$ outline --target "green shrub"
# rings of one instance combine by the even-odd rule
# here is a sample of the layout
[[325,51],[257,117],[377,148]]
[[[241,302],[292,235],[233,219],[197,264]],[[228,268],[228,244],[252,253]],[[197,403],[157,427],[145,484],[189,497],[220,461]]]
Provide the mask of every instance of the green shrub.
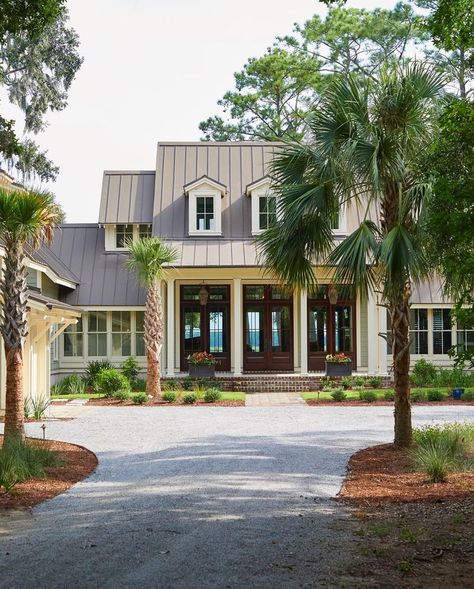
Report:
[[352,389],[351,388],[353,384],[353,378],[350,376],[345,376],[347,377],[342,377],[340,383],[345,390],[350,389]]
[[43,447],[38,443],[28,441],[24,441],[19,437],[16,436],[7,438],[4,442],[3,446],[0,450],[0,487],[3,487],[7,493],[10,493],[18,483],[34,478],[45,478],[45,473],[44,468],[49,467],[58,466],[61,462],[57,454]]
[[180,385],[179,386],[178,380],[174,379],[169,379],[164,382],[162,387],[164,391],[174,391],[178,389]]
[[388,401],[394,401],[395,395],[393,390],[388,390],[384,392],[384,399]]
[[25,397],[24,400],[24,418],[27,419],[29,418],[31,414],[31,410],[30,399],[27,397]]
[[415,390],[411,390],[410,396],[413,403],[414,402],[422,402],[426,400],[426,393],[423,391]]
[[164,391],[161,396],[162,400],[168,403],[173,403],[176,401],[177,397],[176,393],[173,391]]
[[96,378],[97,376],[102,370],[111,369],[114,367],[109,360],[105,359],[103,360],[89,361],[86,368],[85,373],[84,379],[87,386],[94,387]]
[[146,391],[146,379],[142,379],[138,378],[133,382],[132,389],[133,391],[140,392]]
[[343,389],[339,388],[334,390],[331,394],[332,399],[336,402],[340,402],[344,401],[347,397],[347,396]]
[[113,398],[118,400],[121,401],[125,401],[129,399],[130,399],[130,392],[127,390],[121,389],[123,390],[118,390],[116,391],[112,394]]
[[474,391],[465,391],[462,397],[464,401],[468,401],[469,402],[474,401]]
[[437,370],[433,363],[427,362],[424,358],[420,358],[415,364],[412,372],[410,376],[411,382],[415,385],[420,387],[432,385],[435,383],[437,376]]
[[144,392],[138,392],[137,394],[133,395],[132,399],[134,403],[138,405],[144,404],[149,401],[148,400],[148,395]]
[[412,453],[412,457],[415,467],[428,475],[430,482],[436,483],[445,481],[449,472],[455,469],[455,461],[446,448],[442,446],[434,445],[429,445],[416,448]]
[[354,388],[356,388],[360,389],[364,387],[366,383],[366,381],[364,377],[362,376],[355,376],[353,379],[353,384]]
[[31,412],[34,418],[39,420],[43,418],[47,410],[50,405],[50,401],[46,398],[41,396],[36,398],[30,398]]
[[128,380],[131,386],[133,386],[133,384],[137,378],[139,373],[140,366],[138,362],[135,357],[129,356],[122,364],[120,369],[122,373]]
[[359,396],[360,400],[369,403],[375,402],[377,400],[377,396],[375,392],[368,390],[366,391],[360,391]]
[[208,387],[206,379],[197,378],[193,384],[192,390],[196,392],[198,398],[203,398],[204,394],[204,393]]
[[432,383],[436,386],[440,387],[444,387],[461,388],[470,386],[473,381],[473,375],[466,372],[459,368],[455,368],[453,369],[439,369],[435,381]]
[[221,391],[218,389],[214,388],[210,388],[205,391],[204,396],[204,401],[207,403],[213,403],[219,401],[222,397]]
[[193,379],[190,377],[188,376],[182,379],[182,384],[183,390],[188,391],[192,390],[194,383]]
[[197,398],[197,394],[193,392],[189,392],[183,395],[183,403],[188,404],[192,404],[196,402],[198,397]]
[[376,388],[376,389],[381,387],[383,381],[382,377],[378,376],[370,376],[372,377],[368,377],[367,381],[372,388]]
[[130,391],[130,384],[127,378],[116,369],[104,369],[96,376],[96,387],[98,391],[102,393],[107,397],[114,396],[114,393],[121,391]]
[[445,396],[442,390],[433,389],[426,392],[428,401],[433,402],[438,402],[443,400]]
[[330,377],[326,376],[322,378],[321,379],[321,387],[323,391],[330,391],[334,389],[336,385],[336,381],[332,380]]
[[85,380],[75,374],[73,374],[66,377],[51,387],[51,394],[65,395],[70,394],[84,394],[86,386]]

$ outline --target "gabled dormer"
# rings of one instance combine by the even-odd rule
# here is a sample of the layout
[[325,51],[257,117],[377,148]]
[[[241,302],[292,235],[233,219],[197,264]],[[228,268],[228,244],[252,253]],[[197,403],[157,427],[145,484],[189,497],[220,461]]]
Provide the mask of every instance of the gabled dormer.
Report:
[[226,186],[207,176],[202,177],[184,186],[184,192],[188,199],[188,234],[191,236],[222,236],[222,207],[221,202],[226,193]]
[[277,197],[271,190],[271,180],[269,176],[265,176],[246,186],[246,193],[251,199],[251,229],[252,235],[256,235],[268,228],[277,218]]

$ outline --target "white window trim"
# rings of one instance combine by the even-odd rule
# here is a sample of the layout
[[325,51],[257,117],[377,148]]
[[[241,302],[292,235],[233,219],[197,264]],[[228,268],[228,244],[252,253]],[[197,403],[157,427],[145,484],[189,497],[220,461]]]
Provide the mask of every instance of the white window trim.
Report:
[[333,229],[332,232],[333,236],[343,236],[347,234],[347,217],[346,206],[342,205],[339,211],[339,226],[337,229]]
[[[251,202],[251,223],[252,235],[254,236],[258,235],[265,230],[260,228],[260,198],[265,197],[265,198],[269,197],[274,196],[270,189],[270,183],[269,181],[261,187],[255,189],[250,192]],[[279,218],[278,207],[277,205],[277,218]]]
[[147,225],[151,226],[153,223],[142,223],[138,224],[124,223],[119,223],[115,224],[105,224],[105,251],[125,251],[128,249],[125,247],[120,248],[116,246],[116,231],[117,225],[133,225],[133,241],[139,240],[139,229],[140,225]]
[[[188,231],[188,236],[199,236],[203,235],[210,236],[222,236],[222,207],[221,203],[222,197],[222,193],[218,190],[209,184],[205,183],[198,188],[192,189],[189,192],[189,200]],[[214,206],[214,229],[210,230],[203,229],[203,230],[196,229],[196,222],[197,208],[196,203],[198,197],[212,197]]]

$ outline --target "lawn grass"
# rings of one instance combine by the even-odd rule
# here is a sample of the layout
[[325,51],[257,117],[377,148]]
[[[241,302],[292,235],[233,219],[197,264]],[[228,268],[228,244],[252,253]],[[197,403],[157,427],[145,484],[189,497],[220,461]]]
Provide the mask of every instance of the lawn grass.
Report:
[[[301,397],[305,400],[317,399],[327,401],[332,401],[331,392],[333,391],[322,391],[320,392],[302,392]],[[452,389],[448,387],[427,387],[425,388],[411,388],[412,392],[416,392],[432,390],[440,390],[444,392],[446,397],[450,395]],[[384,396],[387,391],[393,392],[393,389],[388,388],[386,389],[374,389],[366,388],[365,391],[370,391],[374,392],[379,400],[385,400]],[[346,390],[347,400],[359,400],[359,390]],[[474,387],[466,387],[464,391],[474,391]]]
[[245,401],[245,393],[243,392],[222,392],[222,396],[221,400],[224,401]]

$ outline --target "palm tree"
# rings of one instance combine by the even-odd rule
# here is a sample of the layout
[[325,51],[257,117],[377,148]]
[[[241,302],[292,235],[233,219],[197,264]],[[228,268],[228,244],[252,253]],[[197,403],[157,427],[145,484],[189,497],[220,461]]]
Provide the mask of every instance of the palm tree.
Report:
[[3,306],[0,322],[0,328],[3,339],[6,359],[6,393],[5,436],[24,436],[23,365],[23,347],[28,334],[27,311],[27,268],[25,264],[25,246],[35,249],[44,241],[48,242],[52,240],[54,229],[63,219],[63,212],[51,193],[28,190],[11,190],[0,187],[0,236],[4,250],[4,267],[0,282],[0,290],[3,300]]
[[144,338],[147,360],[147,377],[146,392],[156,399],[161,394],[160,373],[160,357],[163,341],[163,314],[160,283],[165,273],[164,264],[171,264],[176,261],[177,254],[174,249],[162,243],[160,239],[156,237],[142,238],[135,241],[129,241],[127,245],[130,255],[125,265],[135,273],[140,281],[147,290],[144,326]]
[[[432,139],[438,101],[443,91],[444,79],[423,65],[415,63],[407,66],[381,70],[375,77],[347,76],[334,80],[309,120],[309,138],[306,144],[288,144],[279,151],[272,164],[275,189],[279,197],[279,220],[260,237],[260,254],[265,264],[276,272],[282,281],[296,288],[306,288],[316,283],[314,264],[326,264],[333,268],[335,281],[354,285],[366,291],[371,288],[379,293],[390,314],[395,394],[395,445],[406,448],[412,440],[409,377],[410,354],[409,313],[412,283],[417,283],[429,274],[421,232],[422,205],[431,189],[418,165]],[[338,244],[334,243],[331,227],[332,221],[342,208],[356,205],[362,208],[363,221],[355,231]]]

